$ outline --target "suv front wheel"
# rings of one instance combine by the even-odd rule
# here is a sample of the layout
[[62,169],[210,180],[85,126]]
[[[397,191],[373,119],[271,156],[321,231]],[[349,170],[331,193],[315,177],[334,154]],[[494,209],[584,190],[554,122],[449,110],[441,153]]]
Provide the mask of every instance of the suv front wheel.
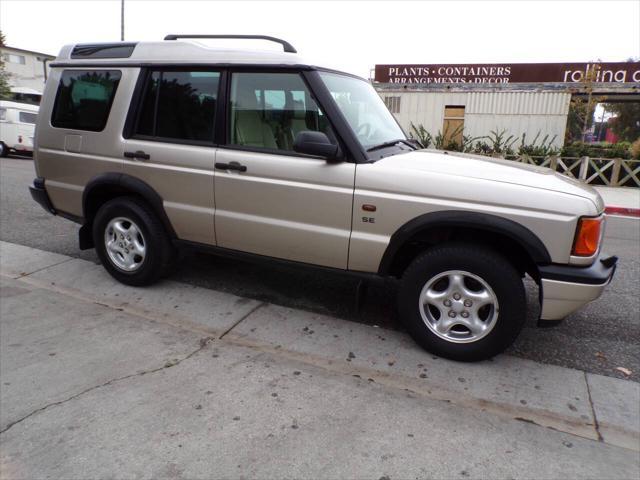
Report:
[[168,270],[174,255],[174,248],[163,226],[151,209],[143,202],[134,197],[120,197],[107,202],[98,210],[93,223],[93,235],[96,251],[105,269],[117,280],[125,284],[136,286],[150,285],[160,279]]
[[517,270],[502,256],[489,248],[461,243],[432,247],[416,258],[405,271],[401,281],[398,296],[400,316],[414,339],[427,350],[437,355],[459,361],[476,361],[492,357],[511,345],[522,328],[526,317],[526,297],[522,280]]

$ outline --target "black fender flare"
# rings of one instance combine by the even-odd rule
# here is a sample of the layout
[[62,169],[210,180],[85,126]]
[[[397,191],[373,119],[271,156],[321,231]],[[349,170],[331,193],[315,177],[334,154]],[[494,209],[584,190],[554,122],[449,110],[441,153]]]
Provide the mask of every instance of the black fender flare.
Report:
[[424,230],[441,227],[455,227],[468,228],[501,234],[518,243],[530,256],[535,264],[548,264],[552,262],[548,250],[540,239],[528,228],[514,221],[491,214],[454,210],[452,211],[440,211],[421,215],[409,221],[403,225],[393,234],[380,262],[378,273],[384,276],[389,276],[396,255],[405,243],[417,234]]
[[97,210],[90,202],[93,194],[97,191],[111,192],[115,190],[118,194],[127,195],[135,195],[144,199],[161,221],[167,232],[172,239],[177,238],[176,234],[164,208],[162,197],[149,185],[145,182],[137,178],[127,174],[115,172],[107,172],[98,175],[91,179],[86,185],[83,191],[82,200],[82,204],[84,223],[79,232],[80,248],[85,249],[93,247],[92,229],[93,218]]

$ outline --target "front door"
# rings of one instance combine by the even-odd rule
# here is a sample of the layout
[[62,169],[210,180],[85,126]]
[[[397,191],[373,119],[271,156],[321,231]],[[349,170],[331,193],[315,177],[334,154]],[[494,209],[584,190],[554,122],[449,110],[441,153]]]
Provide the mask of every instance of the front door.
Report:
[[218,246],[278,258],[338,268],[347,269],[355,170],[355,163],[329,163],[325,160],[295,153],[292,148],[296,133],[306,130],[322,131],[335,143],[337,138],[299,73],[258,73],[238,72],[231,74],[228,119],[227,145],[219,149],[216,154],[215,199],[216,204],[215,225]]

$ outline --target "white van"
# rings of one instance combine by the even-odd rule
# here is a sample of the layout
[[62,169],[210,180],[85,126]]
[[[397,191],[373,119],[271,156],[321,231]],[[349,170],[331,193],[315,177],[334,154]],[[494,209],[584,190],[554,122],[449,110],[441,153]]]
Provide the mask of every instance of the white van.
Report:
[[38,106],[29,104],[2,100],[0,103],[0,156],[5,157],[11,152],[21,154],[32,155],[35,125],[39,108]]

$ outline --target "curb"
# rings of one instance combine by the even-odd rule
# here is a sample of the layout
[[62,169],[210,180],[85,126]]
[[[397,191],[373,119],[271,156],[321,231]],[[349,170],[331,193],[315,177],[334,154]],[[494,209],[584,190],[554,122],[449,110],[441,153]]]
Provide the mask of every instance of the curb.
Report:
[[634,208],[615,206],[605,206],[605,214],[609,215],[626,216],[640,218],[640,208]]

